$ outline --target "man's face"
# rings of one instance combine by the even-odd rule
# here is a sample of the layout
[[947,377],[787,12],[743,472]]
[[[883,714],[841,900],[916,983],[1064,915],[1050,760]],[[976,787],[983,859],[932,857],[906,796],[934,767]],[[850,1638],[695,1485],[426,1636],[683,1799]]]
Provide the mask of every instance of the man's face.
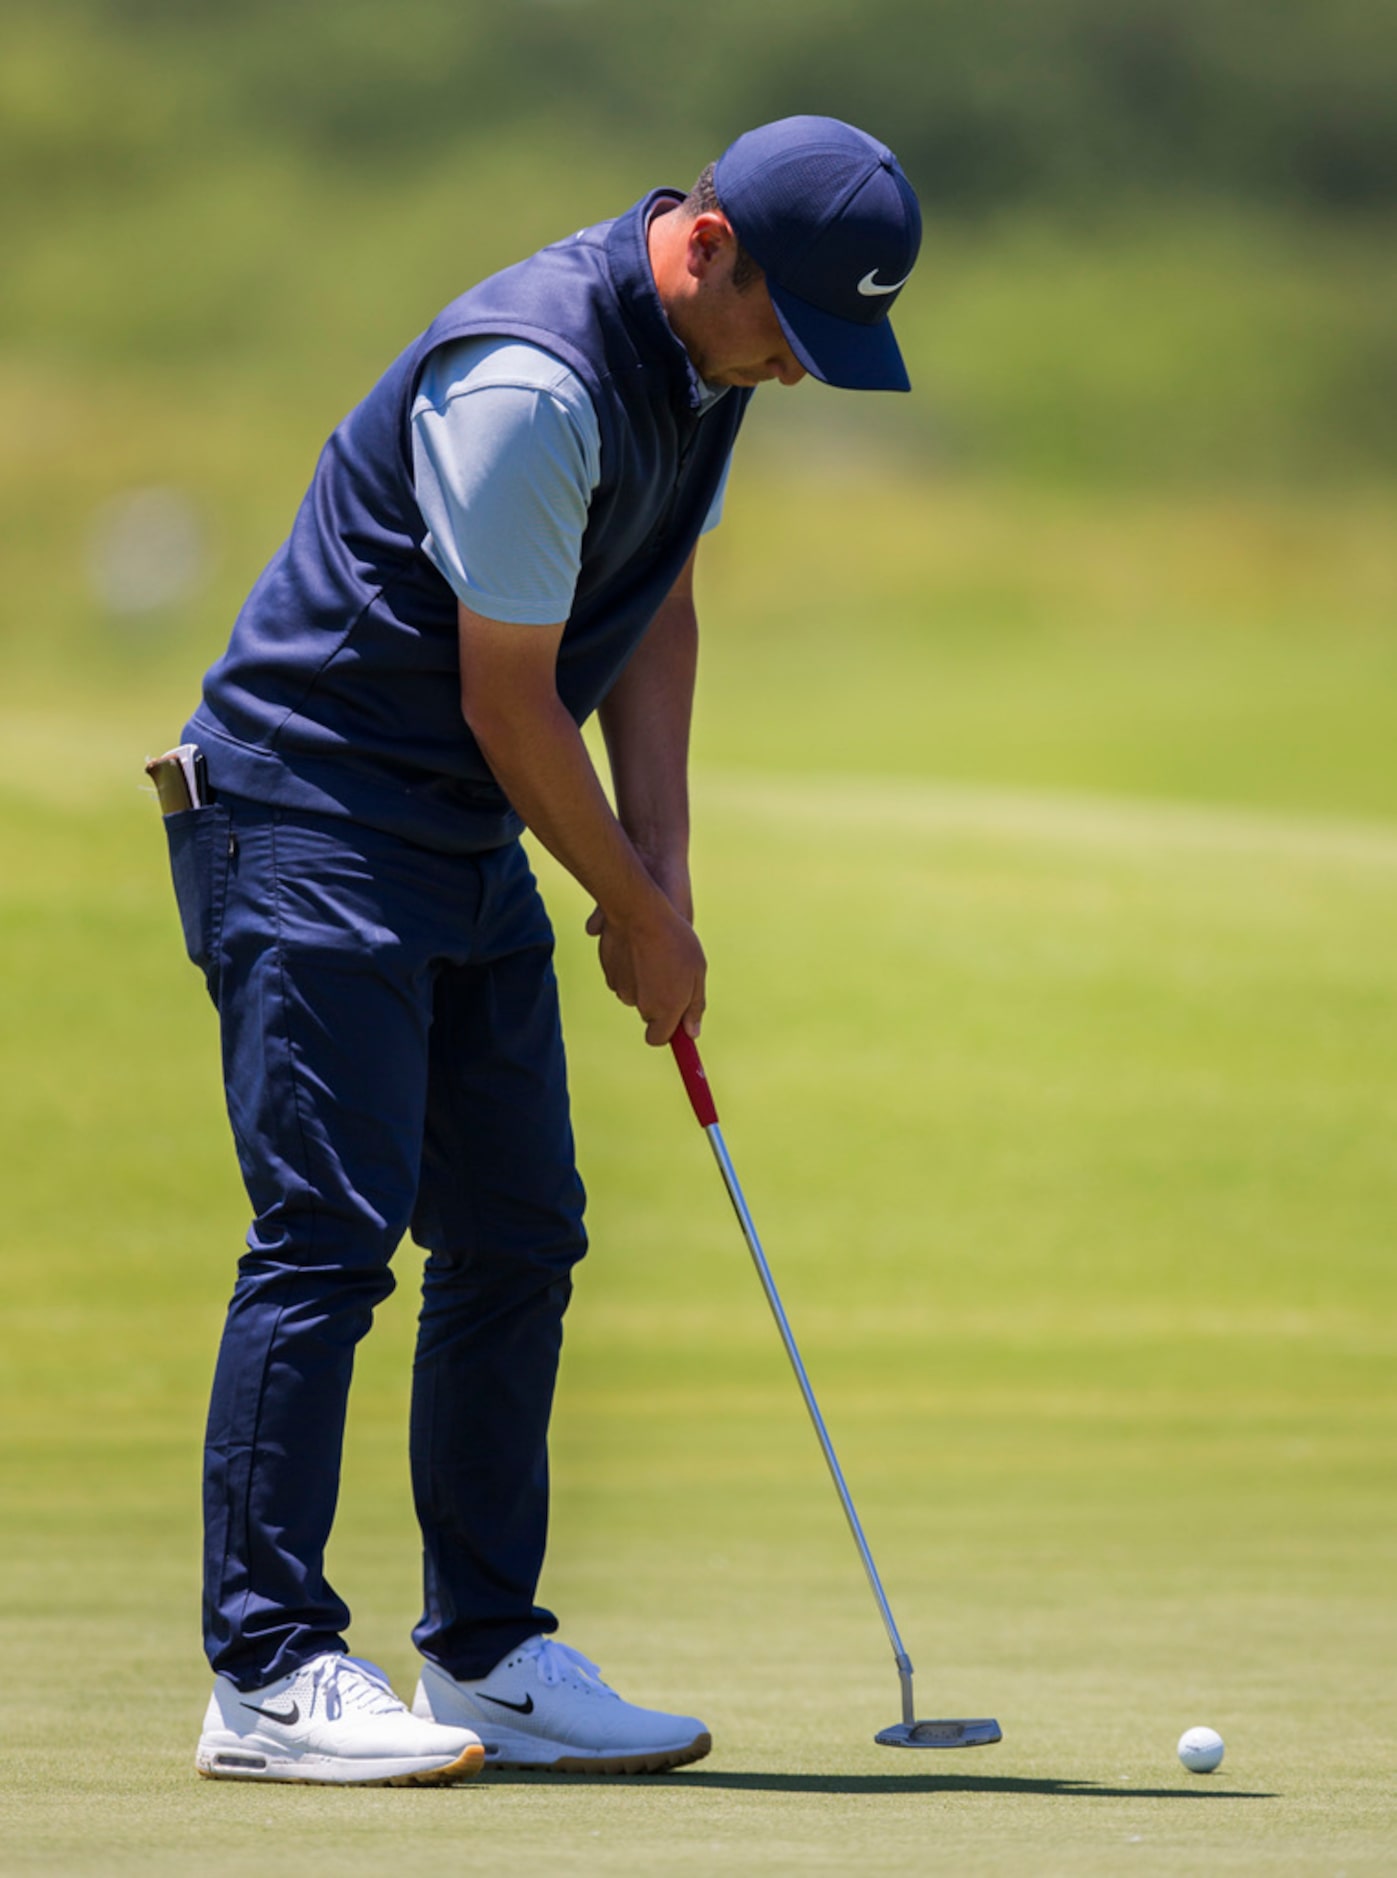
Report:
[[774,380],[792,386],[807,375],[784,335],[764,281],[758,279],[740,290],[731,282],[737,247],[729,227],[721,216],[700,215],[688,235],[689,293],[681,309],[670,314],[697,372],[710,385],[749,387]]
[[749,387],[774,380],[792,386],[805,377],[807,372],[795,356],[783,332],[764,282],[757,280],[741,290],[732,287],[729,268],[720,279],[711,274],[696,299],[695,312],[703,311],[695,323],[699,328],[687,346],[696,370],[708,384]]

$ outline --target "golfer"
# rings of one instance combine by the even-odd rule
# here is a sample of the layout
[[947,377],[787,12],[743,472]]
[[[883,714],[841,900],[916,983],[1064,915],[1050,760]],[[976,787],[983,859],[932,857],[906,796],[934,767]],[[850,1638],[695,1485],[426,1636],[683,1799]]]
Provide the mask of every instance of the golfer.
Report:
[[[582,230],[463,293],[401,355],[327,442],[290,535],[253,588],[184,735],[207,767],[207,800],[165,818],[185,941],[219,1012],[228,1111],[253,1215],[216,1363],[205,1458],[205,1636],[215,1682],[196,1756],[199,1772],[219,1779],[445,1783],[493,1766],[624,1773],[678,1766],[710,1750],[702,1720],[636,1707],[611,1690],[536,1600],[548,1512],[547,1432],[572,1269],[586,1249],[547,919],[519,838],[526,827],[587,889],[605,980],[660,1046],[681,1026],[697,1036],[705,1004],[705,957],[691,920],[686,769],[697,638],[693,585],[697,542],[718,521],[732,447],[755,386],[812,376],[849,389],[908,389],[887,313],[915,263],[921,227],[916,197],[888,149],[842,121],[797,116],[741,136],[687,195],[658,188],[615,220]],[[377,1667],[347,1654],[348,1609],[324,1577],[355,1346],[391,1287],[390,1258],[407,1231],[427,1251],[411,1405],[410,1466],[424,1553],[421,1679],[409,1711]],[[611,809],[578,728],[599,711],[617,804]]]

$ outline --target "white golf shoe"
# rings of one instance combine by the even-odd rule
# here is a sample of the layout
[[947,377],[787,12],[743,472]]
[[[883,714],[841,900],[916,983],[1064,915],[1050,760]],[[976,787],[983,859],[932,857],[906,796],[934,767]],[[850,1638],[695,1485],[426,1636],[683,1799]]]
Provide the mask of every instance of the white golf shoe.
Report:
[[223,1675],[216,1676],[196,1755],[197,1772],[208,1778],[323,1784],[401,1785],[453,1783],[478,1773],[486,1756],[479,1738],[467,1726],[438,1724],[413,1716],[394,1694],[383,1672],[370,1663],[339,1653],[327,1653],[257,1691],[241,1692]]
[[711,1737],[701,1720],[632,1706],[602,1681],[597,1667],[576,1650],[539,1635],[513,1649],[483,1680],[459,1682],[433,1663],[424,1663],[413,1706],[414,1715],[473,1730],[483,1741],[487,1766],[597,1774],[629,1774],[661,1771],[698,1760],[710,1752]]

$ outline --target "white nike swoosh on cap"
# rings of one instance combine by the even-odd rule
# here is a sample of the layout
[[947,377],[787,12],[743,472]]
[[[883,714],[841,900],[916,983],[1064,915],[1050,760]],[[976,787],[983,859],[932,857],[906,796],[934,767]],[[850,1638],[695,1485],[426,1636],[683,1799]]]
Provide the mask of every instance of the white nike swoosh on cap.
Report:
[[880,296],[897,292],[910,278],[910,273],[902,279],[889,285],[884,285],[877,282],[876,277],[878,269],[874,268],[857,283],[857,291],[864,296]]

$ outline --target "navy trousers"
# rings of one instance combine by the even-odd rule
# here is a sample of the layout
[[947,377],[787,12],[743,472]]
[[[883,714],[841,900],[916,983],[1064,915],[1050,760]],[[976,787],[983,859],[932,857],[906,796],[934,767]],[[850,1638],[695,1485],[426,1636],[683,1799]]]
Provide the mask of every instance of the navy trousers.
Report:
[[210,1663],[245,1690],[260,1686],[323,1651],[342,1649],[349,1611],[324,1577],[324,1553],[335,1510],[354,1349],[393,1283],[389,1260],[408,1229],[427,1252],[412,1393],[409,1458],[424,1555],[424,1611],[413,1635],[423,1653],[460,1677],[482,1676],[517,1642],[556,1623],[535,1601],[548,1524],[547,1432],[572,1267],[585,1250],[582,1188],[576,1172],[548,920],[520,845],[464,856],[443,856],[351,822],[225,798],[165,820],[185,941],[219,1012],[228,1111],[253,1215],[216,1363],[205,1451],[205,1634]]

